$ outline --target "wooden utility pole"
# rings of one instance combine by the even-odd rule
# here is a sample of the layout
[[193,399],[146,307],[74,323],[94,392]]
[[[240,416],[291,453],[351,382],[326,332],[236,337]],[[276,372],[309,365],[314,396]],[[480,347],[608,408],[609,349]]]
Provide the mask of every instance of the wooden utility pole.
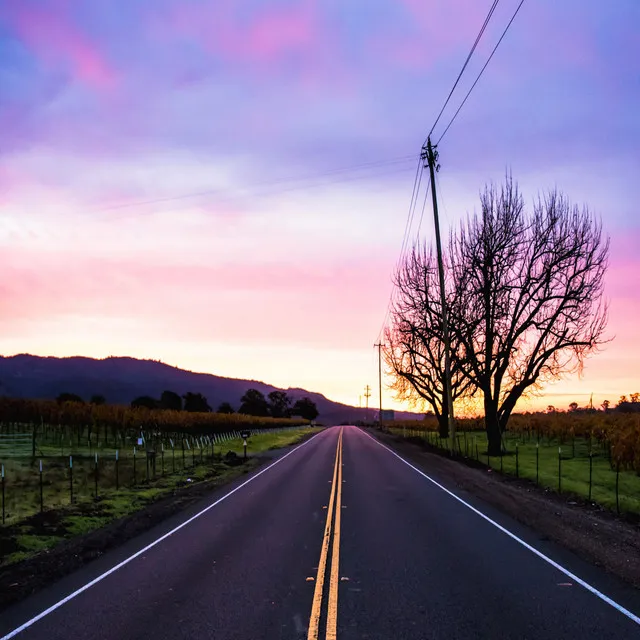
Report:
[[365,416],[366,414],[366,418],[368,421],[368,416],[369,398],[371,397],[370,386],[366,384],[365,390],[365,394],[364,394],[366,401],[366,411]]
[[374,345],[375,348],[378,348],[379,364],[379,418],[378,422],[380,430],[382,427],[382,385],[381,362],[381,348],[386,345],[379,343]]
[[433,149],[430,138],[428,136],[426,148],[423,147],[421,156],[429,169],[432,195],[437,255],[442,313],[443,340],[445,355],[445,390],[448,407],[448,423],[451,446],[451,452],[455,451],[455,429],[451,375],[451,361],[450,352],[451,348],[446,301],[445,281],[438,211],[435,174],[439,167],[437,163],[438,153]]

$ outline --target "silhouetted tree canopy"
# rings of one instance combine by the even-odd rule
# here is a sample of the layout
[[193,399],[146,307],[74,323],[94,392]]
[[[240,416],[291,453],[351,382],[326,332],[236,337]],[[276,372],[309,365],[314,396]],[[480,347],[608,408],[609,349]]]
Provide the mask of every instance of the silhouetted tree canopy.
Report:
[[[487,186],[481,196],[481,212],[463,219],[458,230],[451,234],[445,262],[446,275],[445,294],[447,302],[452,343],[452,365],[454,380],[467,380],[468,384],[461,397],[479,392],[483,398],[485,422],[490,455],[499,455],[502,449],[502,434],[519,399],[539,389],[545,383],[582,370],[585,359],[604,343],[608,312],[603,296],[610,242],[588,210],[573,205],[556,189],[538,199],[529,212],[515,183],[509,175],[502,187]],[[416,370],[414,351],[423,369],[408,383],[420,394],[442,395],[440,369],[436,365],[441,359],[434,347],[442,337],[439,287],[430,285],[432,263],[426,250],[416,257],[415,251],[400,262],[399,270],[401,277],[416,259],[422,270],[422,278],[404,279],[409,285],[399,292],[388,334],[393,349],[400,344],[400,354],[390,353],[387,359],[398,378]],[[405,322],[415,325],[418,330],[408,334],[402,329]],[[436,398],[434,409],[439,405],[443,414],[449,410]]]
[[141,396],[134,399],[131,403],[131,408],[143,408],[154,409],[158,408],[158,401],[150,396]]
[[162,392],[160,399],[160,407],[161,409],[178,411],[182,410],[182,399],[180,395],[170,390],[166,390]]
[[239,412],[243,414],[263,417],[269,415],[269,407],[266,399],[263,393],[255,389],[249,389],[242,397]]
[[106,399],[103,395],[99,394],[95,394],[91,396],[90,400],[90,404],[95,405],[102,405],[106,404]]
[[304,397],[295,402],[291,410],[291,415],[298,415],[307,420],[315,420],[319,414],[315,403],[309,397]]
[[233,408],[229,402],[222,402],[218,408],[216,413],[227,414],[231,414],[235,413],[234,409]]
[[199,412],[204,413],[212,411],[205,396],[200,393],[187,392],[187,393],[183,395],[184,403],[184,410],[188,412]]
[[272,417],[279,418],[288,417],[290,408],[291,401],[286,392],[277,390],[271,392],[268,394],[269,404],[269,412]]
[[84,404],[84,400],[76,394],[66,392],[62,392],[64,393],[59,394],[56,399],[57,403],[72,402]]

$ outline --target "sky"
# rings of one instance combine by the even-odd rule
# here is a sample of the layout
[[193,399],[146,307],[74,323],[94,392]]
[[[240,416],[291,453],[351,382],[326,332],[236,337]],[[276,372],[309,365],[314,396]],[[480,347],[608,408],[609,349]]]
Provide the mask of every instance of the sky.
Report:
[[[1,0],[0,19],[0,354],[125,356],[155,359],[188,369],[318,391],[336,400],[358,405],[367,383],[373,387],[372,404],[378,405],[376,341],[391,293],[391,277],[402,246],[418,154],[490,7],[490,0],[302,0],[298,1],[198,0]],[[640,156],[640,4],[635,0],[527,0],[473,92],[439,146],[441,219],[444,234],[478,206],[481,187],[511,171],[528,200],[555,186],[599,216],[612,242],[606,294],[610,302],[609,344],[587,363],[583,376],[560,381],[520,408],[585,405],[640,390],[640,250],[638,203]],[[518,0],[502,0],[433,135],[442,133],[518,5]],[[417,215],[408,236],[433,241],[433,221],[428,207],[420,225]],[[384,406],[402,408],[384,388]]]

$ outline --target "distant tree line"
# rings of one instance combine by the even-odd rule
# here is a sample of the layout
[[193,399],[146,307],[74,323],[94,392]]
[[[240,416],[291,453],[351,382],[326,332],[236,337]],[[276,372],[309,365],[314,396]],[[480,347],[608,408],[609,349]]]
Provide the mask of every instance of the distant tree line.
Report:
[[[304,397],[294,402],[284,391],[272,391],[266,396],[258,390],[250,389],[242,396],[238,413],[260,417],[287,418],[293,416],[298,416],[308,420],[315,420],[319,413],[315,404],[309,397]],[[131,408],[142,408],[203,413],[213,412],[206,397],[201,393],[188,392],[181,396],[177,393],[170,390],[164,390],[158,400],[148,395],[139,396],[131,402]],[[58,403],[72,402],[79,403],[84,403],[83,399],[76,394],[65,392],[56,397]],[[217,413],[226,414],[234,414],[235,410],[230,403],[225,401],[218,406]],[[90,400],[90,404],[101,405],[106,403],[105,397],[101,395],[93,395]]]

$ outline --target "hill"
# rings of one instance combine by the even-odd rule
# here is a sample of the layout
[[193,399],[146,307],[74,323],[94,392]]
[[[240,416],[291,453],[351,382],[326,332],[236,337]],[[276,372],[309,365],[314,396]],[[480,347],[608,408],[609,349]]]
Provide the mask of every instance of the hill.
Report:
[[[181,395],[189,391],[203,394],[208,400],[210,405],[215,408],[225,401],[237,409],[243,394],[250,388],[258,389],[265,395],[278,388],[260,381],[229,378],[203,373],[192,372],[151,360],[140,360],[128,357],[111,357],[104,359],[81,357],[56,358],[23,354],[8,357],[0,356],[0,396],[40,399],[53,399],[63,392],[75,393],[87,401],[93,394],[101,394],[112,404],[129,404],[136,396],[147,395],[158,398],[163,390],[171,390]],[[365,410],[329,400],[324,395],[298,388],[284,389],[294,400],[304,396],[310,397],[315,403],[320,413],[319,420],[326,424],[366,420]],[[420,419],[422,415],[406,412],[397,412],[397,419]],[[374,415],[371,409],[370,418]]]

